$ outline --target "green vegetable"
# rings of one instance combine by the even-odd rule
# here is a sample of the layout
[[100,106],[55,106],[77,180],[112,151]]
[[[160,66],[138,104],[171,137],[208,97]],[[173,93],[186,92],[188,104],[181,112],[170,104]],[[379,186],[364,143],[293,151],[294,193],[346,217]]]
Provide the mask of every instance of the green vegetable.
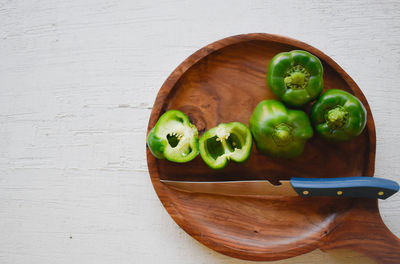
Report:
[[234,122],[226,124],[222,123],[204,133],[201,137],[199,142],[200,154],[205,163],[210,167],[214,169],[222,169],[228,165],[229,160],[240,163],[246,161],[249,157],[252,146],[252,139],[250,130],[247,126],[239,122]]
[[273,57],[268,67],[267,74],[267,82],[272,92],[284,102],[289,105],[295,107],[301,106],[314,99],[322,92],[323,86],[323,68],[319,59],[313,55],[305,51],[299,50],[292,50],[294,51],[280,53]]
[[173,162],[182,163],[193,160],[198,154],[198,132],[196,127],[190,123],[189,118],[183,113],[177,110],[170,110],[163,114],[159,119],[154,127],[150,132],[147,139],[148,146],[154,156],[159,159],[166,159]]
[[335,89],[331,89],[326,92],[317,100],[312,109],[311,118],[314,126],[318,134],[323,138],[335,141],[345,141],[357,136],[362,132],[366,124],[366,117],[367,115],[366,110],[358,98],[342,90]]
[[313,131],[308,117],[303,111],[297,110],[293,110],[286,108],[282,102],[275,100],[264,100],[257,105],[250,119],[250,128],[258,150],[262,153],[273,157],[290,158],[294,158],[298,156],[303,152],[306,141],[313,136]]

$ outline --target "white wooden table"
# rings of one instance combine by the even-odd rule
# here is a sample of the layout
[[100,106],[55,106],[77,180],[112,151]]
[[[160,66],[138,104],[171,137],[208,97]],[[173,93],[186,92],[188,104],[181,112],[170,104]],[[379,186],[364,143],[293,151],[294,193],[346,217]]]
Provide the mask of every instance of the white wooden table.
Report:
[[[158,90],[173,69],[188,56],[206,44],[225,37],[242,33],[261,32],[280,34],[301,40],[318,48],[330,56],[345,69],[361,88],[368,99],[374,116],[377,134],[376,176],[400,181],[400,81],[400,1],[351,1],[330,3],[330,1],[178,1],[56,0],[14,1],[0,0],[0,263],[197,263],[243,263],[242,261],[221,255],[205,247],[190,237],[175,224],[157,198],[148,175],[145,152],[145,142],[147,123]],[[308,254],[275,263],[360,263],[360,255],[351,252],[326,254],[316,250]],[[379,203],[385,224],[400,237],[400,195]]]

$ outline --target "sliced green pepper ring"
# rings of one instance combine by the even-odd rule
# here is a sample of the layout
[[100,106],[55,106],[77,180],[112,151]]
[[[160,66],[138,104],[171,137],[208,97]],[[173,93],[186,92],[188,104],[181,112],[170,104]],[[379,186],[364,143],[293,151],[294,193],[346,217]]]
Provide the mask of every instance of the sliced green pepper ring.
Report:
[[239,163],[244,162],[249,158],[252,145],[252,137],[249,128],[245,125],[239,122],[232,122],[227,124],[223,123],[209,130],[202,135],[199,142],[200,155],[206,164],[213,169],[221,169],[227,166],[230,160]]
[[182,163],[193,160],[199,154],[198,145],[198,131],[195,125],[191,124],[189,119],[183,112],[176,110],[170,110],[163,114],[159,119],[154,127],[150,132],[147,139],[148,146],[154,156],[159,159],[166,159],[173,162]]

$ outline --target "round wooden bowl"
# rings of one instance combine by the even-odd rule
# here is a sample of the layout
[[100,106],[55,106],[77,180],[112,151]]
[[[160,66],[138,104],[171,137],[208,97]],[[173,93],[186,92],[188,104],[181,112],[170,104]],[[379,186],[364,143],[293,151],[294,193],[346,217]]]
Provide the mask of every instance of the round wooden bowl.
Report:
[[[293,177],[326,177],[373,176],[375,155],[375,126],[367,100],[357,85],[337,63],[316,48],[294,39],[268,34],[245,34],[226,38],[210,44],[191,55],[175,69],[162,86],[155,101],[148,127],[149,132],[163,113],[173,108],[186,113],[201,133],[221,123],[239,121],[247,124],[255,106],[263,99],[276,99],[266,84],[266,70],[270,60],[276,53],[298,49],[306,50],[320,58],[324,68],[324,89],[342,89],[357,96],[367,109],[368,119],[366,128],[360,136],[348,142],[330,143],[316,136],[309,140],[302,155],[294,160],[274,159],[261,155],[254,146],[249,160],[243,164],[231,164],[220,172],[208,168],[199,156],[189,163],[181,164],[155,159],[147,147],[147,159],[150,176],[155,190],[161,201],[175,222],[190,235],[208,247],[229,256],[251,260],[276,260],[292,257],[315,249],[348,248],[357,250],[383,263],[400,263],[400,242],[386,227],[380,218],[376,199],[312,198],[273,196],[260,198],[234,197],[206,194],[188,194],[171,189],[161,183],[159,179],[204,181],[217,180],[246,180],[267,179],[273,183]],[[309,114],[311,104],[302,109]]]

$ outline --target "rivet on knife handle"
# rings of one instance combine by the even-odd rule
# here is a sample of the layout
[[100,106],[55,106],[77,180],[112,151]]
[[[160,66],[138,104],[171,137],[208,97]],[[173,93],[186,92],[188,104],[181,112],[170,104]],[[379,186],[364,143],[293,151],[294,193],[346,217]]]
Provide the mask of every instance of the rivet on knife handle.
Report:
[[292,178],[290,182],[293,188],[299,195],[304,197],[319,196],[346,197],[365,197],[385,199],[393,195],[399,190],[399,186],[396,182],[386,179],[370,177],[344,177],[340,178]]

